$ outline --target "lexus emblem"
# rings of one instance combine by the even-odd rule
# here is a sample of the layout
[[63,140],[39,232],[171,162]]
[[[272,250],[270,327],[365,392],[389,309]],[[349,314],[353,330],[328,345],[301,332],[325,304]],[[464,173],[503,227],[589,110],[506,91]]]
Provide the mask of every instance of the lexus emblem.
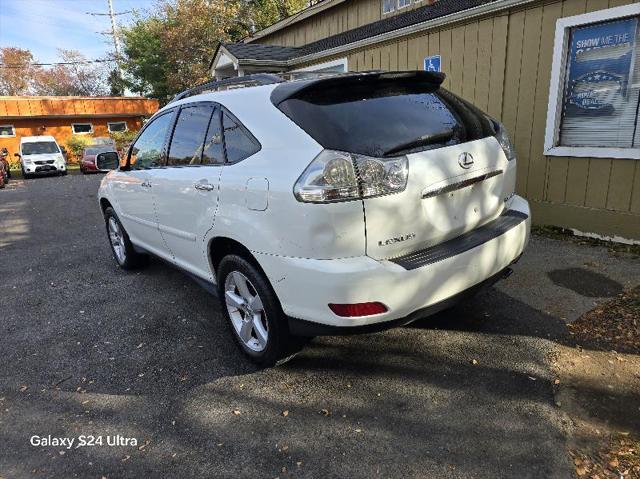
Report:
[[464,152],[459,155],[458,160],[459,165],[464,169],[468,169],[474,164],[474,160],[472,155],[468,152]]

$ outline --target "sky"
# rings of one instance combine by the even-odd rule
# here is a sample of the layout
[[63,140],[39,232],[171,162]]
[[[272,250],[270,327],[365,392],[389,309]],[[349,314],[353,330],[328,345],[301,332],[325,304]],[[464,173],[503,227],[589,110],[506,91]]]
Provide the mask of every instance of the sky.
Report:
[[[0,0],[0,47],[19,47],[31,50],[37,62],[46,63],[58,61],[57,48],[78,50],[90,60],[103,58],[114,49],[111,36],[98,34],[111,30],[109,16],[92,16],[85,12],[108,13],[108,0]],[[115,13],[134,9],[139,10],[148,9],[154,4],[154,0],[112,0]],[[131,14],[116,16],[118,24],[125,25],[133,19]]]

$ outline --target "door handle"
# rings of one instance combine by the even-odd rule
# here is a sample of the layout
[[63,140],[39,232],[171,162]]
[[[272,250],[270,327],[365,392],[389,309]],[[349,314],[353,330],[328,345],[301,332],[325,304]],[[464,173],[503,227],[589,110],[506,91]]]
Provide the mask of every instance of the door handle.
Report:
[[215,187],[214,185],[207,183],[196,183],[195,185],[194,183],[194,188],[201,191],[212,191]]

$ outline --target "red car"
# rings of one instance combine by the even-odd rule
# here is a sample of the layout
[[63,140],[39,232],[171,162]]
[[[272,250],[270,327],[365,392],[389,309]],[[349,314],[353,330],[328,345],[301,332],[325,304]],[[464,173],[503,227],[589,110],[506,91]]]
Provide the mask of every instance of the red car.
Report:
[[[92,146],[84,149],[82,157],[80,161],[80,169],[83,174],[89,173],[106,172],[117,168],[119,161],[118,153],[113,146],[106,145],[108,146]],[[98,154],[103,154],[99,159]]]

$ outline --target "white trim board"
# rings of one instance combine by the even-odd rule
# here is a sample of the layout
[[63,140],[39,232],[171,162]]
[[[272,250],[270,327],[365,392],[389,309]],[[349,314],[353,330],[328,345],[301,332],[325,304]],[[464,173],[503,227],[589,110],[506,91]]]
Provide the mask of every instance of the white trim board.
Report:
[[559,128],[565,79],[567,54],[570,28],[577,26],[632,16],[640,15],[640,3],[601,10],[589,13],[557,19],[556,26],[549,95],[545,133],[544,154],[548,156],[581,157],[628,159],[640,159],[640,148],[604,148],[557,146]]
[[339,59],[325,62],[306,66],[295,70],[291,70],[291,72],[303,72],[307,71],[308,72],[320,70],[337,66],[343,66],[345,72],[349,71],[348,70],[348,61],[347,56]]

